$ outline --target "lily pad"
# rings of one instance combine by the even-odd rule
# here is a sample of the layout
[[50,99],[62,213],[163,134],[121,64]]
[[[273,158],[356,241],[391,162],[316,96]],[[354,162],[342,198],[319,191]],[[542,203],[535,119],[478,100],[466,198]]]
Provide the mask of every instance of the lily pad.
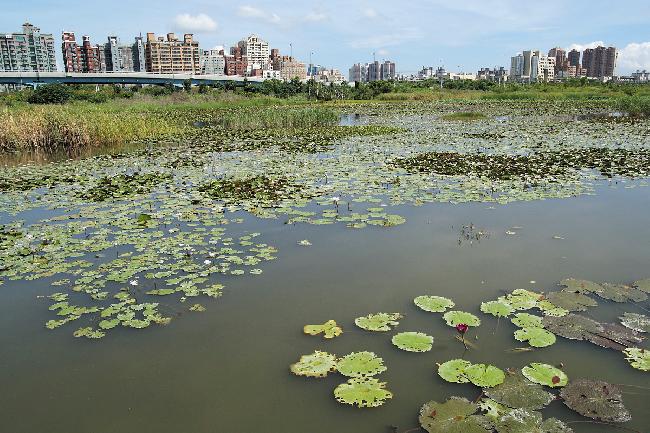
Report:
[[581,379],[573,381],[563,388],[560,395],[563,399],[566,406],[584,416],[594,419],[607,422],[625,422],[631,420],[631,415],[622,403],[622,395],[620,389],[616,386],[603,381]]
[[528,328],[523,328],[515,331],[514,336],[516,340],[521,341],[527,341],[531,346],[540,348],[549,346],[555,343],[556,339],[554,334],[542,328],[534,327],[530,327]]
[[317,378],[326,377],[331,372],[336,371],[336,356],[328,353],[316,350],[314,353],[307,355],[303,355],[297,363],[291,365],[290,369],[293,374],[301,376],[313,377]]
[[538,327],[541,328],[543,327],[542,321],[542,317],[527,313],[517,313],[511,321],[515,326],[522,328]]
[[420,332],[402,332],[404,333],[399,333],[392,337],[392,343],[400,349],[411,352],[426,352],[432,349],[433,337]]
[[591,281],[580,279],[570,278],[566,278],[559,283],[567,288],[565,290],[577,293],[587,294],[592,293],[596,293],[603,290],[601,285],[597,283]]
[[495,401],[511,408],[521,408],[531,410],[539,410],[547,406],[554,398],[553,394],[549,393],[540,385],[528,380],[519,371],[512,374],[507,374],[503,383],[492,388],[483,391],[486,395]]
[[518,408],[507,411],[504,415],[495,420],[495,428],[498,433],[570,433],[574,431],[561,421],[554,418],[544,420],[541,413]]
[[334,393],[335,399],[341,403],[352,405],[360,408],[367,407],[378,407],[384,404],[387,400],[392,398],[393,394],[389,391],[385,389],[386,383],[371,377],[366,377],[362,378],[351,378],[345,383],[339,385],[335,388]]
[[562,387],[566,385],[568,381],[567,375],[561,370],[551,365],[540,363],[532,363],[522,369],[522,374],[529,380],[536,383],[554,388],[557,387]]
[[639,280],[633,283],[633,286],[637,289],[649,294],[650,294],[650,278],[645,278],[647,279]]
[[619,318],[624,326],[638,332],[650,332],[650,317],[640,314],[626,312],[623,316]]
[[461,311],[449,311],[443,315],[443,316],[448,326],[456,327],[456,325],[460,324],[464,324],[473,327],[478,327],[481,323],[480,319],[476,316],[470,313]]
[[492,430],[490,421],[482,415],[475,415],[478,409],[478,405],[460,397],[452,397],[444,403],[439,403],[435,401],[430,401],[424,404],[420,409],[419,420],[421,427],[429,433],[486,433]]
[[423,295],[415,298],[414,301],[415,305],[423,310],[428,312],[432,312],[441,313],[446,311],[446,310],[455,306],[455,303],[451,300],[447,298],[438,296],[427,296]]
[[566,291],[550,292],[545,298],[554,305],[569,311],[585,311],[590,307],[594,307],[598,305],[598,303],[587,295],[577,292]]
[[481,311],[487,314],[490,314],[496,317],[507,317],[514,312],[514,308],[509,304],[504,302],[498,301],[489,301],[487,302],[483,302],[480,307]]
[[563,317],[545,317],[543,320],[544,327],[555,334],[566,338],[578,340],[585,340],[603,347],[621,351],[628,347],[632,347],[637,345],[643,340],[636,331],[617,324],[605,323],[600,323],[586,317],[574,314],[570,314]]
[[633,287],[622,284],[603,283],[601,286],[602,290],[596,293],[599,297],[619,303],[632,302],[642,302],[648,299],[648,295],[644,292]]
[[458,383],[467,383],[470,381],[465,374],[466,369],[473,365],[469,361],[461,359],[455,359],[443,363],[438,366],[438,375],[445,380],[449,382]]
[[506,374],[500,369],[494,366],[485,364],[473,364],[465,369],[465,374],[471,383],[482,388],[490,388],[503,383]]
[[383,363],[383,359],[377,356],[374,352],[363,351],[361,352],[354,352],[349,354],[338,360],[337,359],[336,366],[338,371],[345,376],[352,377],[363,377],[374,376],[387,370]]
[[396,326],[399,325],[398,320],[402,318],[402,315],[398,313],[376,313],[361,317],[355,319],[355,324],[359,327],[366,330],[383,332],[390,331],[392,326]]
[[338,336],[343,332],[341,328],[337,325],[336,321],[332,320],[328,320],[328,321],[321,325],[305,325],[303,329],[305,334],[314,336],[323,333],[324,338],[329,339],[334,338]]
[[624,350],[626,358],[632,367],[644,371],[650,371],[650,351],[644,349],[638,348],[628,348]]

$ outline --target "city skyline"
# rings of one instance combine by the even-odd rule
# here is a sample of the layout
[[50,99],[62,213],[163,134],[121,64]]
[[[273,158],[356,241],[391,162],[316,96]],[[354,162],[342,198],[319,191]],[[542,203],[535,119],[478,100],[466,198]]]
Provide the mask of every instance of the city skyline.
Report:
[[[59,35],[64,30],[90,36],[92,40],[101,41],[108,35],[117,35],[123,40],[130,40],[141,33],[191,32],[200,41],[202,49],[232,44],[251,32],[259,35],[284,52],[290,52],[292,44],[293,55],[305,61],[311,56],[314,64],[322,64],[345,71],[353,64],[371,59],[374,52],[378,60],[390,59],[398,63],[398,73],[415,73],[424,66],[445,64],[446,69],[474,71],[486,66],[507,66],[511,57],[527,47],[544,51],[556,46],[567,49],[593,47],[597,45],[617,46],[620,51],[618,69],[619,73],[629,73],[637,69],[650,69],[650,37],[645,30],[650,22],[650,6],[638,1],[620,2],[614,5],[601,1],[579,1],[568,5],[553,0],[541,5],[532,5],[506,0],[479,1],[469,0],[460,5],[452,5],[436,0],[403,5],[380,1],[351,5],[340,1],[303,3],[297,6],[284,2],[259,1],[249,3],[233,2],[190,1],[151,9],[152,2],[146,0],[135,4],[120,0],[113,1],[111,8],[91,5],[85,8],[75,8],[74,15],[68,12],[69,3],[32,0],[4,7],[0,19],[0,31],[15,32],[25,20],[37,24],[44,32]],[[62,68],[61,55],[57,50],[57,58]],[[630,15],[630,7],[637,12]]]

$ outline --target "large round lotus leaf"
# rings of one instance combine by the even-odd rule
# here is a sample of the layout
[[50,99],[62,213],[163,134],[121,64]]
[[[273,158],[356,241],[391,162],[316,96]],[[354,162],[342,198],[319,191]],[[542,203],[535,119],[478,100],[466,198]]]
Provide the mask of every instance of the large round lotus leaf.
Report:
[[334,338],[338,336],[344,331],[340,328],[334,320],[330,320],[321,325],[304,325],[304,333],[310,335],[317,335],[323,333],[325,338],[329,339]]
[[383,405],[387,400],[392,398],[393,394],[389,391],[385,389],[386,383],[380,382],[376,379],[371,377],[363,378],[351,378],[345,383],[339,385],[335,388],[334,393],[335,399],[341,403],[352,405],[359,407],[377,407]]
[[517,313],[511,321],[514,325],[521,328],[538,327],[543,327],[542,321],[542,317],[534,315],[527,313]]
[[527,380],[520,372],[513,374],[507,374],[503,383],[493,388],[484,390],[486,395],[495,401],[511,408],[521,408],[531,410],[540,410],[549,404],[554,398],[553,394],[549,393],[540,385]]
[[631,420],[631,415],[622,403],[622,394],[617,386],[602,381],[598,381],[583,379],[578,379],[570,383],[561,391],[560,395],[563,399],[566,406],[584,416],[598,420],[609,422],[625,422]]
[[560,284],[566,287],[565,291],[587,294],[592,293],[596,293],[602,290],[602,286],[600,284],[586,280],[577,279],[571,278],[561,280]]
[[642,302],[648,299],[648,295],[644,292],[635,288],[621,284],[617,284],[603,283],[601,291],[597,292],[597,295],[605,299],[620,303],[629,302]]
[[355,319],[355,324],[360,328],[371,331],[380,331],[385,332],[391,330],[391,326],[396,326],[399,324],[398,319],[402,318],[402,315],[398,313],[376,313],[361,317]]
[[640,332],[650,332],[650,317],[641,314],[631,313],[626,312],[623,316],[619,318],[624,326],[633,330]]
[[633,286],[639,290],[644,292],[650,294],[650,278],[646,278],[648,279],[639,280],[633,283]]
[[650,351],[645,349],[637,348],[628,348],[624,350],[626,358],[632,367],[644,371],[650,371]]
[[482,388],[490,388],[503,383],[506,374],[500,369],[494,366],[485,364],[473,364],[466,368],[465,369],[465,374],[471,383]]
[[426,296],[419,296],[414,299],[415,305],[425,311],[438,313],[445,312],[449,308],[455,307],[455,303],[450,299],[438,296]]
[[568,381],[567,375],[561,370],[548,364],[538,363],[532,363],[522,369],[522,374],[529,380],[533,382],[551,387],[562,387],[566,385]]
[[597,334],[604,331],[600,323],[586,317],[574,314],[570,314],[563,317],[553,317],[547,316],[543,318],[543,324],[546,329],[555,334],[569,339],[580,340],[586,339],[592,334]]
[[550,292],[545,298],[554,305],[569,311],[585,311],[590,307],[594,307],[599,304],[591,298],[581,293],[566,291]]
[[573,430],[562,422],[554,418],[543,420],[541,413],[524,409],[512,409],[502,416],[495,420],[495,425],[497,433],[571,433]]
[[420,332],[403,332],[392,337],[392,343],[400,349],[411,352],[425,352],[431,350],[433,342],[433,337]]
[[450,311],[442,315],[448,325],[454,327],[460,324],[464,324],[472,327],[476,327],[480,325],[481,321],[478,317],[470,313],[461,311]]
[[529,345],[531,346],[540,348],[549,346],[555,343],[556,339],[554,334],[542,328],[534,327],[524,328],[515,331],[514,336],[516,340],[524,342],[524,341],[528,341]]
[[297,363],[291,365],[290,369],[293,374],[301,376],[314,377],[318,378],[322,377],[326,377],[328,373],[336,371],[336,359],[335,355],[320,351],[315,351],[314,353],[307,355],[303,355]]
[[424,404],[420,410],[419,421],[422,428],[430,433],[486,433],[492,430],[491,424],[487,418],[478,415],[474,415],[478,408],[477,404],[471,402],[463,398],[457,397],[452,397],[444,403],[439,403],[435,401],[431,401]]
[[509,304],[504,302],[496,301],[490,301],[488,302],[483,302],[480,307],[480,308],[483,313],[490,314],[496,317],[508,317],[515,309]]
[[468,383],[469,381],[465,374],[465,370],[472,365],[471,362],[461,359],[454,359],[438,365],[438,373],[440,377],[449,382],[458,383]]
[[366,351],[361,352],[354,352],[347,355],[337,361],[336,364],[337,370],[342,374],[349,377],[359,377],[374,376],[388,369],[384,366],[382,358],[377,357],[375,353]]

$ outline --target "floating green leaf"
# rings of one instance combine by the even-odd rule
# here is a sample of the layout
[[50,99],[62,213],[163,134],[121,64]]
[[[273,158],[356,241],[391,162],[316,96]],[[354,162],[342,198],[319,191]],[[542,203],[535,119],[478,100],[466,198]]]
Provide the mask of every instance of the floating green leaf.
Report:
[[305,325],[303,329],[304,333],[313,336],[318,335],[322,333],[324,334],[324,338],[329,339],[334,338],[338,336],[343,332],[341,328],[337,325],[336,321],[332,320],[328,320],[328,321],[321,325]]
[[105,336],[105,333],[102,332],[98,330],[95,330],[91,327],[83,327],[85,328],[81,328],[77,329],[73,334],[75,338],[84,337],[91,339],[97,339],[101,338]]
[[301,376],[313,377],[317,378],[326,377],[331,372],[336,371],[336,356],[328,353],[316,350],[314,353],[307,355],[303,355],[297,363],[291,365],[290,369],[293,374]]
[[569,383],[567,386],[562,389],[560,395],[564,401],[565,405],[584,416],[598,420],[608,422],[625,422],[631,420],[631,415],[622,403],[622,393],[618,387],[603,381],[582,379],[578,379]]
[[467,325],[471,327],[478,327],[481,323],[480,319],[476,316],[470,313],[461,311],[449,311],[443,315],[443,316],[448,326],[454,327],[459,324],[463,324]]
[[440,377],[449,382],[458,383],[468,383],[469,380],[465,374],[466,369],[472,365],[471,362],[461,359],[454,359],[456,360],[451,360],[438,365],[438,373]]
[[414,301],[415,305],[421,309],[428,312],[433,312],[440,313],[444,312],[449,308],[456,306],[454,302],[448,298],[437,296],[422,295],[415,298]]
[[637,289],[646,293],[650,294],[650,278],[646,278],[648,279],[639,280],[633,283],[633,286]]
[[392,343],[400,349],[411,352],[426,352],[432,349],[433,337],[420,332],[401,332],[392,337]]
[[549,404],[554,398],[553,394],[548,392],[539,384],[529,381],[522,375],[520,371],[507,374],[503,383],[492,388],[483,391],[486,395],[495,401],[511,408],[521,408],[531,410],[540,410]]
[[377,356],[374,352],[363,351],[361,352],[354,352],[349,354],[338,360],[337,359],[336,366],[338,371],[345,376],[352,377],[361,377],[374,376],[387,370],[383,363],[383,359]]
[[477,404],[471,402],[464,398],[458,397],[452,397],[444,403],[439,403],[435,401],[430,401],[424,404],[420,409],[419,420],[421,427],[429,433],[486,433],[492,431],[491,424],[487,418],[479,415],[475,415],[478,409]]
[[514,308],[508,303],[503,302],[499,301],[490,301],[488,302],[483,302],[480,307],[481,311],[487,314],[490,314],[496,317],[507,317],[514,312]]
[[398,313],[376,313],[361,317],[355,319],[355,324],[360,328],[371,331],[379,331],[383,332],[390,331],[391,327],[399,325],[398,320],[403,316]]
[[465,374],[471,383],[482,388],[490,388],[503,383],[505,376],[504,372],[500,369],[494,366],[485,364],[473,364],[466,368],[465,369]]
[[497,433],[571,433],[573,430],[561,421],[551,418],[544,420],[541,413],[535,411],[531,411],[524,409],[519,408],[509,410],[503,415],[495,420],[495,425]]
[[578,292],[562,291],[548,293],[546,299],[554,305],[570,312],[573,311],[584,311],[588,308],[598,306],[597,302],[588,296]]
[[586,280],[572,278],[568,278],[561,281],[560,284],[566,287],[566,290],[571,292],[587,294],[592,293],[597,293],[603,290],[601,285],[597,283]]
[[551,387],[562,387],[566,385],[568,381],[568,378],[562,370],[547,364],[539,363],[532,363],[522,369],[522,374],[529,380],[533,382]]
[[538,327],[541,328],[543,327],[542,321],[542,317],[541,317],[527,313],[517,313],[511,321],[516,326],[522,328]]
[[650,351],[644,349],[638,348],[628,348],[624,350],[626,358],[632,367],[644,371],[650,371]]
[[650,317],[640,314],[626,312],[623,316],[619,318],[624,326],[638,332],[650,332]]
[[549,346],[555,343],[556,338],[554,334],[542,328],[534,327],[530,327],[528,328],[523,328],[515,331],[514,336],[516,340],[521,341],[527,341],[531,346],[540,348]]
[[365,407],[377,407],[383,405],[387,400],[392,398],[393,394],[389,391],[385,389],[386,383],[371,377],[366,377],[362,378],[351,378],[345,383],[339,385],[335,388],[334,393],[336,400],[342,403],[356,406],[360,408]]

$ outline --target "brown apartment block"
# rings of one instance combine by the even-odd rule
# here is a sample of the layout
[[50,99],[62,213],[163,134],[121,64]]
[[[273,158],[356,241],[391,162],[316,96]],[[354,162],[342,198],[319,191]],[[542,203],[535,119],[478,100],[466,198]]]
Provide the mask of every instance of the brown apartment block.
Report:
[[242,54],[242,48],[238,46],[231,48],[230,55],[225,55],[225,74],[230,76],[237,75],[243,76],[246,72],[247,68],[247,56]]
[[610,77],[614,76],[618,54],[616,47],[604,47],[600,46],[593,49],[587,49],[583,52],[582,63],[582,67],[587,70],[587,76],[597,78]]
[[62,51],[65,70],[67,72],[85,73],[100,72],[106,71],[106,65],[103,50],[97,45],[92,45],[89,36],[83,36],[82,41],[82,45],[78,45],[74,32],[62,32]]
[[183,73],[200,74],[201,70],[199,44],[193,40],[193,34],[185,34],[183,40],[179,40],[174,33],[167,33],[166,38],[160,37],[156,37],[154,33],[147,33],[147,37],[145,49],[145,66],[147,72],[164,74],[177,73]]

